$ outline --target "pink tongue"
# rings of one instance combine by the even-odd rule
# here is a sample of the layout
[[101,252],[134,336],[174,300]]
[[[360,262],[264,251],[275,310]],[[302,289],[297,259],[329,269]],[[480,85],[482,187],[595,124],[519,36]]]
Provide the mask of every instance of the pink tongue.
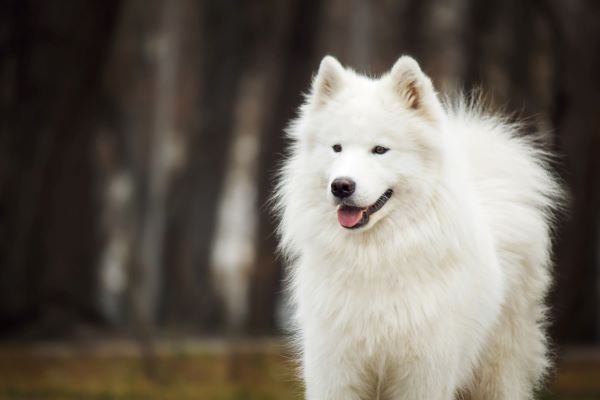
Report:
[[338,220],[341,225],[347,228],[350,228],[356,225],[362,218],[363,210],[359,209],[350,209],[340,208],[337,212]]

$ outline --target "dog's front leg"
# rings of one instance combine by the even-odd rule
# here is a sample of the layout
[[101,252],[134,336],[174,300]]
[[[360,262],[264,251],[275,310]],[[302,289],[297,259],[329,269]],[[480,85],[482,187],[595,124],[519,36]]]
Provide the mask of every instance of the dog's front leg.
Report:
[[362,364],[356,357],[356,353],[348,352],[338,346],[327,346],[323,343],[316,343],[304,347],[303,366],[303,371],[306,390],[306,400],[360,400],[365,397],[360,394],[365,392],[366,386],[364,376],[361,372]]
[[399,366],[398,372],[400,377],[396,379],[391,379],[387,388],[386,387],[387,398],[395,400],[455,400],[457,391],[457,370],[458,364],[453,356],[449,354],[443,355],[445,356],[421,358],[405,365]]

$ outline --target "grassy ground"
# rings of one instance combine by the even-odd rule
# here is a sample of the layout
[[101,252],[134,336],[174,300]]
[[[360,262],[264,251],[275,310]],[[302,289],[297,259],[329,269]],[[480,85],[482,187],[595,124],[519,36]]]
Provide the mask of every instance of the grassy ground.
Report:
[[[264,400],[275,399],[282,400],[302,398],[301,386],[294,376],[293,364],[277,345],[264,347],[240,349],[233,352],[223,348],[215,350],[208,348],[160,351],[152,364],[145,363],[134,351],[44,351],[11,347],[0,349],[0,399],[97,400],[126,399],[157,399]],[[584,361],[583,363],[572,363],[557,375],[552,386],[555,396],[543,395],[542,399],[563,400],[585,400],[600,399],[600,368],[596,362],[592,367]]]

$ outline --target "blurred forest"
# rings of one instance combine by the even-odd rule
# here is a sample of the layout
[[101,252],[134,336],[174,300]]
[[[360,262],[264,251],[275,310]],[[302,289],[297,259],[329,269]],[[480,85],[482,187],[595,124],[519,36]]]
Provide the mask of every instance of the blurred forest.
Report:
[[273,177],[284,146],[282,131],[295,112],[323,55],[332,54],[359,71],[383,74],[402,53],[415,56],[440,90],[483,88],[493,104],[527,120],[529,129],[546,132],[549,146],[561,156],[556,166],[572,195],[568,219],[564,217],[556,235],[556,283],[552,294],[554,339],[560,344],[600,344],[600,3],[596,0],[401,0],[269,0],[249,2],[229,0],[118,0],[86,1],[0,0],[0,337],[6,339],[66,338],[128,332],[148,334],[272,334],[280,331],[286,319],[281,282],[284,272],[275,254],[274,222],[265,204],[273,188]]

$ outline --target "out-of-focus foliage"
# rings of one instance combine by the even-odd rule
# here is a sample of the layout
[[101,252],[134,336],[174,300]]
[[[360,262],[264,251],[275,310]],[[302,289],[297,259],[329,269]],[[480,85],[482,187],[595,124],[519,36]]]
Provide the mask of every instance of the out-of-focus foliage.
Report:
[[228,0],[133,0],[79,1],[6,0],[0,3],[0,333],[7,338],[87,337],[115,330],[149,338],[158,332],[274,334],[285,324],[288,312],[281,301],[284,272],[275,254],[274,224],[266,204],[273,189],[274,174],[284,148],[283,131],[309,86],[311,76],[324,54],[334,54],[345,64],[372,74],[382,74],[404,52],[416,56],[439,90],[483,88],[492,105],[524,118],[530,131],[543,131],[545,143],[559,154],[556,168],[572,195],[569,213],[556,232],[556,284],[552,297],[552,334],[559,343],[598,343],[600,339],[599,299],[600,175],[600,2],[593,0],[449,0],[364,1],[360,0],[270,0],[247,2]]

